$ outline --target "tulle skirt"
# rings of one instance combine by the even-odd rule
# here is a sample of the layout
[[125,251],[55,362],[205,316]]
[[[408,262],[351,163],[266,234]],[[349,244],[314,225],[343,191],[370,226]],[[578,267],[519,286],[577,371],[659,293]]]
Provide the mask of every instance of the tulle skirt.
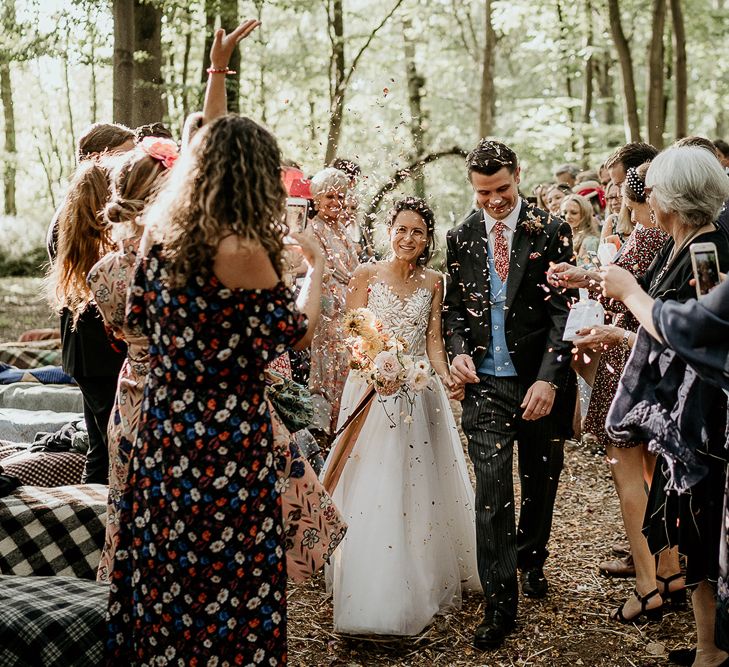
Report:
[[[402,398],[375,398],[333,497],[349,527],[347,534],[327,569],[327,586],[333,593],[335,631],[353,634],[414,635],[423,630],[439,612],[460,607],[462,589],[480,590],[476,561],[474,496],[455,422],[442,384],[436,377],[432,387],[416,395],[414,406]],[[341,426],[367,389],[366,384],[350,376],[344,389],[339,419]]]

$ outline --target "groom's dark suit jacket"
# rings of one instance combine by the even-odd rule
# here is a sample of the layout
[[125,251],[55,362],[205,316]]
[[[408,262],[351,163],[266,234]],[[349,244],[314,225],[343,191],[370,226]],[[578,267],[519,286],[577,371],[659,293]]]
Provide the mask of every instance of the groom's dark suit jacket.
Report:
[[[505,331],[507,343],[516,372],[525,389],[538,379],[554,383],[560,388],[551,414],[559,423],[566,436],[570,434],[575,402],[575,378],[570,369],[572,343],[563,341],[562,337],[569,311],[569,302],[578,297],[575,290],[558,290],[547,285],[546,274],[550,263],[573,262],[572,232],[568,224],[523,201],[512,243],[505,309]],[[447,265],[451,280],[445,296],[443,311],[443,325],[447,349],[452,359],[459,354],[470,354],[477,369],[486,355],[491,337],[490,287],[487,248],[487,234],[482,211],[476,211],[459,226],[447,233]]]

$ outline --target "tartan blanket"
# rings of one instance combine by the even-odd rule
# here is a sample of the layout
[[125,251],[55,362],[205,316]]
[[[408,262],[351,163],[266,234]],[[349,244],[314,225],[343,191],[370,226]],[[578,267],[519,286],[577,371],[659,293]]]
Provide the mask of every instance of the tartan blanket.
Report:
[[97,667],[102,664],[106,631],[107,586],[71,577],[24,577],[0,576],[0,667]]
[[95,580],[104,540],[107,506],[107,486],[94,484],[49,488],[30,486],[21,486],[12,494],[0,500],[0,573],[20,575],[63,575]]
[[58,340],[51,340],[4,343],[0,344],[0,361],[18,368],[36,368],[42,366],[61,366],[61,343],[59,338]]

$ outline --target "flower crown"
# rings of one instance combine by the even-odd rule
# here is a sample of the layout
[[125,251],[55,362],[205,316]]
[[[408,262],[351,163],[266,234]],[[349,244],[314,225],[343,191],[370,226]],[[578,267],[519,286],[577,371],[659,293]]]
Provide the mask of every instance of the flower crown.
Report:
[[149,136],[143,139],[138,143],[138,147],[145,153],[152,158],[161,162],[165,168],[170,169],[175,163],[179,156],[179,150],[176,143],[171,139]]

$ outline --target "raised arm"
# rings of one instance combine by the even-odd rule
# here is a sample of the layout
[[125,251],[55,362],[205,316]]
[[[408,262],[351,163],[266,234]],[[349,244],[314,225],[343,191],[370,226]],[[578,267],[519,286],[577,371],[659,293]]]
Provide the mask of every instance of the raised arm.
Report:
[[307,349],[310,345],[320,316],[321,306],[321,289],[325,262],[317,241],[310,232],[290,234],[299,243],[299,247],[309,267],[298,296],[296,304],[299,311],[306,315],[308,322],[308,328],[306,334],[293,346],[297,350]]
[[231,55],[241,40],[251,34],[261,23],[253,19],[247,19],[228,35],[222,27],[216,31],[210,53],[210,65],[204,103],[202,124],[206,124],[223,115],[227,112],[227,103],[225,83],[225,79]]

